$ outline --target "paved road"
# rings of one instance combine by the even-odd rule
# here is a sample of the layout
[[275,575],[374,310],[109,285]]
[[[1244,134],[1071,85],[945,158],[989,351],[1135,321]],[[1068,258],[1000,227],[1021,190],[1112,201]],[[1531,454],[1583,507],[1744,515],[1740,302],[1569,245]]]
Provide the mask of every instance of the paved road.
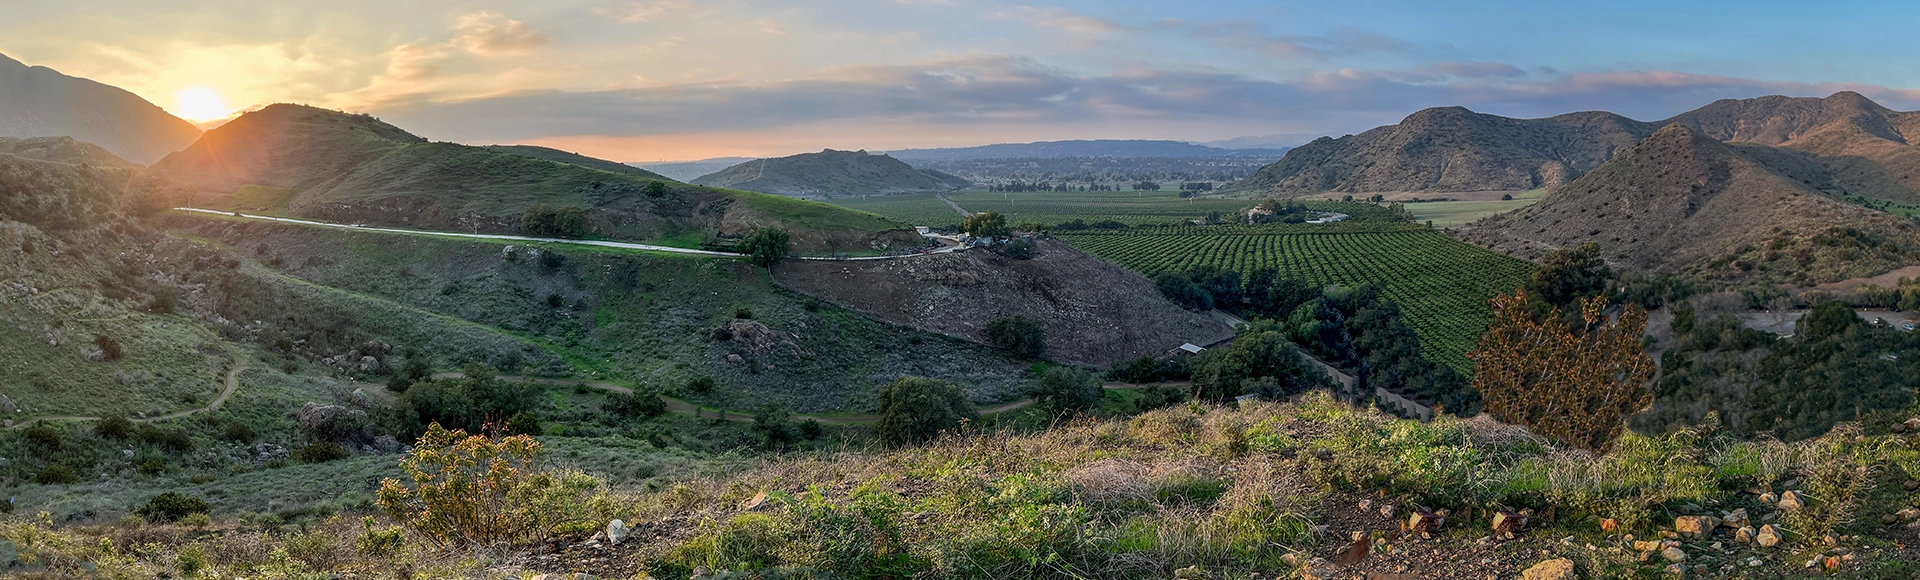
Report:
[[[240,365],[229,370],[225,376],[223,389],[210,404],[204,407],[191,409],[145,418],[131,418],[131,422],[142,423],[161,421],[190,416],[198,413],[216,410],[222,406],[237,389],[237,373],[252,367]],[[54,416],[39,416],[20,419],[12,428],[17,429],[38,421],[96,421],[102,418],[97,416],[83,416],[58,415]]]
[[[684,414],[719,415],[730,421],[749,422],[754,420],[751,412],[730,411],[703,407],[677,398],[662,396],[669,412]],[[550,378],[527,377],[514,375],[498,375],[497,379],[518,382],[529,382],[560,386],[582,386],[626,394],[634,392],[630,388],[608,382]],[[810,415],[795,414],[790,418],[796,421],[811,419],[824,424],[850,425],[874,423],[878,421],[878,414],[830,415]],[[1030,398],[978,410],[983,415],[991,415],[1020,409],[1034,405],[1037,400]],[[1112,390],[1131,390],[1148,388],[1157,385],[1124,383],[1104,383],[1102,387]],[[431,375],[436,379],[465,377],[463,373],[448,372]],[[1158,385],[1184,388],[1191,386],[1186,382],[1169,382]]]
[[[173,208],[179,211],[318,227],[401,234],[424,235],[477,239],[554,243],[641,250],[732,259],[741,259],[747,257],[743,254],[628,242],[535,237],[499,234],[485,234],[392,228],[334,223],[300,219],[244,214],[244,213],[192,208]],[[965,250],[963,245],[943,246],[937,249],[913,254],[855,257],[821,257],[801,256],[794,259],[822,261],[861,261],[898,259]],[[939,240],[938,236],[928,234],[923,236]]]

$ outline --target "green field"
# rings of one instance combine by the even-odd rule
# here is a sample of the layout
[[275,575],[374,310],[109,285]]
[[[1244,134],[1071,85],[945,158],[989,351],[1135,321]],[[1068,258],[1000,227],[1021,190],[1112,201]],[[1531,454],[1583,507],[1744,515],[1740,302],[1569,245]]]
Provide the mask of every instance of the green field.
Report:
[[879,195],[863,197],[833,199],[828,202],[844,207],[878,214],[917,226],[942,227],[957,224],[962,218],[954,209],[930,193],[922,194]]
[[1523,284],[1533,265],[1467,244],[1422,226],[1360,223],[1330,224],[1317,233],[1305,226],[1142,228],[1111,232],[1078,232],[1060,236],[1080,248],[1104,259],[1151,276],[1196,265],[1215,265],[1244,272],[1265,267],[1277,268],[1287,277],[1317,284],[1378,285],[1386,297],[1399,305],[1422,341],[1427,357],[1465,373],[1472,368],[1464,356],[1477,342],[1491,316],[1485,301],[1498,293],[1509,292]]
[[1446,227],[1470,223],[1479,219],[1532,205],[1545,197],[1545,190],[1532,190],[1510,200],[1484,200],[1404,203],[1404,207],[1410,215],[1410,219],[1417,222],[1432,222],[1435,227]]

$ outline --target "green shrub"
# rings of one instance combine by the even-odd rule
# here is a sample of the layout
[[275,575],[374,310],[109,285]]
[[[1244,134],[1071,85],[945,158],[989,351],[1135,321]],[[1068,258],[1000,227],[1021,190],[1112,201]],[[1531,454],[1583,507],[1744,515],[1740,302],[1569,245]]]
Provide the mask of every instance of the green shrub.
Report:
[[382,527],[376,528],[374,518],[369,516],[362,518],[363,531],[358,541],[358,548],[361,554],[369,557],[382,558],[397,554],[403,546],[404,540],[404,534],[402,528],[395,526]]
[[776,228],[763,228],[744,237],[736,246],[736,252],[747,255],[750,263],[764,267],[769,267],[785,259],[789,252],[790,234]]
[[159,475],[165,471],[165,464],[163,460],[155,458],[156,459],[149,459],[140,463],[137,469],[139,473],[150,476]]
[[556,531],[582,533],[603,520],[607,510],[596,511],[592,506],[606,502],[600,481],[576,472],[546,472],[535,468],[544,447],[529,436],[513,436],[496,439],[443,429],[436,424],[430,427],[400,464],[409,481],[384,479],[375,503],[395,520],[443,546],[496,545],[542,540]]
[[324,463],[349,457],[350,453],[342,446],[333,442],[319,442],[302,448],[293,453],[292,458],[303,463],[312,464]]
[[102,351],[104,359],[108,361],[120,360],[124,355],[122,347],[118,341],[106,335],[96,335],[95,345]]
[[172,429],[162,428],[149,424],[140,424],[136,431],[137,438],[144,443],[150,444],[172,453],[181,453],[191,450],[193,446],[191,436],[181,429]]
[[669,195],[669,188],[665,182],[657,181],[650,181],[645,187],[644,191],[647,196],[651,198],[661,198]]
[[1025,316],[1013,316],[992,321],[987,325],[985,332],[988,342],[994,346],[1024,357],[1038,357],[1044,354],[1046,347],[1045,331],[1039,322]]
[[688,387],[689,391],[698,394],[708,394],[715,390],[717,383],[711,376],[703,376],[694,378],[689,382]]
[[249,443],[253,441],[256,436],[252,428],[246,424],[237,421],[233,421],[226,424],[222,435],[225,440],[241,443]]
[[176,559],[180,571],[183,576],[192,577],[208,567],[209,561],[204,549],[199,543],[187,545],[179,550]]
[[643,390],[630,393],[609,393],[601,409],[616,420],[632,417],[652,418],[665,413],[667,409],[666,402],[656,392],[649,390]]
[[23,436],[30,446],[41,453],[50,454],[59,452],[63,445],[63,439],[60,430],[45,421],[37,421],[24,431]]
[[208,504],[202,499],[197,497],[169,491],[151,497],[147,503],[135,510],[136,514],[158,523],[170,523],[179,521],[192,514],[204,514],[210,511]]
[[54,462],[47,465],[35,475],[34,482],[41,484],[58,484],[62,485],[78,483],[78,476],[70,466],[60,462]]
[[947,381],[919,377],[903,376],[882,388],[878,395],[880,417],[875,426],[876,434],[884,440],[898,444],[911,444],[926,441],[945,431],[958,429],[964,421],[978,421],[978,413],[959,387]]
[[1027,241],[1016,239],[1004,244],[1000,249],[1003,254],[1016,259],[1023,260],[1027,260],[1033,258],[1036,254],[1035,246]]
[[510,416],[504,427],[504,435],[539,435],[543,434],[541,423],[532,412],[522,411]]
[[129,419],[122,415],[112,415],[102,419],[93,426],[95,434],[103,438],[118,441],[123,441],[133,436],[135,429],[134,425]]

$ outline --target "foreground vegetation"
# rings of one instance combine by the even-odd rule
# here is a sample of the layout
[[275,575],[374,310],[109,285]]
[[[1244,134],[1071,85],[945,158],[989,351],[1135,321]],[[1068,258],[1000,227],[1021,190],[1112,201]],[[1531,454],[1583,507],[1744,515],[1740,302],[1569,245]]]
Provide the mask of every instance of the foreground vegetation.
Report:
[[[798,454],[739,471],[710,472],[649,492],[556,464],[534,441],[437,434],[406,460],[409,469],[499,474],[492,492],[466,497],[465,509],[512,528],[477,528],[447,520],[323,515],[287,521],[184,517],[172,525],[134,518],[110,525],[61,528],[33,516],[11,515],[0,536],[18,546],[22,563],[52,573],[91,569],[106,576],[317,577],[328,574],[457,576],[582,571],[607,576],[683,577],[703,571],[753,571],[764,577],[817,577],[821,573],[859,577],[1268,577],[1331,566],[1360,532],[1374,554],[1342,568],[1361,572],[1408,566],[1425,577],[1509,576],[1542,560],[1567,557],[1584,577],[1663,577],[1664,560],[1642,563],[1630,537],[1656,537],[1678,517],[1740,509],[1785,531],[1780,546],[1761,548],[1727,541],[1736,557],[1703,547],[1712,537],[1680,543],[1700,572],[1722,573],[1718,562],[1740,562],[1730,578],[1797,577],[1807,560],[1847,548],[1833,570],[1853,577],[1902,578],[1915,572],[1909,529],[1880,519],[1918,500],[1901,485],[1920,474],[1912,433],[1889,433],[1894,421],[1920,410],[1884,415],[1807,442],[1741,441],[1704,427],[1660,437],[1625,435],[1606,456],[1592,457],[1490,422],[1444,419],[1425,424],[1389,418],[1314,395],[1295,403],[1173,407],[1126,419],[1078,421],[1033,434],[957,429],[922,447]],[[431,493],[396,476],[381,493],[383,506],[398,517],[432,505]],[[1531,521],[1510,540],[1490,541],[1489,517],[1527,509]],[[615,517],[635,526],[612,551],[586,538]],[[1747,491],[1800,490],[1807,505],[1776,509]],[[1402,535],[1409,514],[1446,514],[1444,524]],[[523,555],[541,545],[560,547],[545,560]],[[1417,556],[1431,549],[1453,555],[1436,562]],[[455,456],[484,457],[463,469]],[[489,493],[525,501],[488,503]],[[508,461],[489,471],[493,453]]]

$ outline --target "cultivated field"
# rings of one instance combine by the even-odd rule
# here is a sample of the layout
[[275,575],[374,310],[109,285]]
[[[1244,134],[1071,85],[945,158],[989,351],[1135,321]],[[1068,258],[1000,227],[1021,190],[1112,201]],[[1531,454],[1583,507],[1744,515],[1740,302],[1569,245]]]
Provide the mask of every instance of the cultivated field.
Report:
[[1532,264],[1483,250],[1422,226],[1360,223],[1345,224],[1232,227],[1141,228],[1111,232],[1089,231],[1061,235],[1077,247],[1104,259],[1149,275],[1200,265],[1214,265],[1245,272],[1264,267],[1278,268],[1284,277],[1305,280],[1315,284],[1378,285],[1388,299],[1398,304],[1422,340],[1426,357],[1466,373],[1472,368],[1463,355],[1475,345],[1491,316],[1485,301],[1500,292],[1510,292],[1523,284]]

